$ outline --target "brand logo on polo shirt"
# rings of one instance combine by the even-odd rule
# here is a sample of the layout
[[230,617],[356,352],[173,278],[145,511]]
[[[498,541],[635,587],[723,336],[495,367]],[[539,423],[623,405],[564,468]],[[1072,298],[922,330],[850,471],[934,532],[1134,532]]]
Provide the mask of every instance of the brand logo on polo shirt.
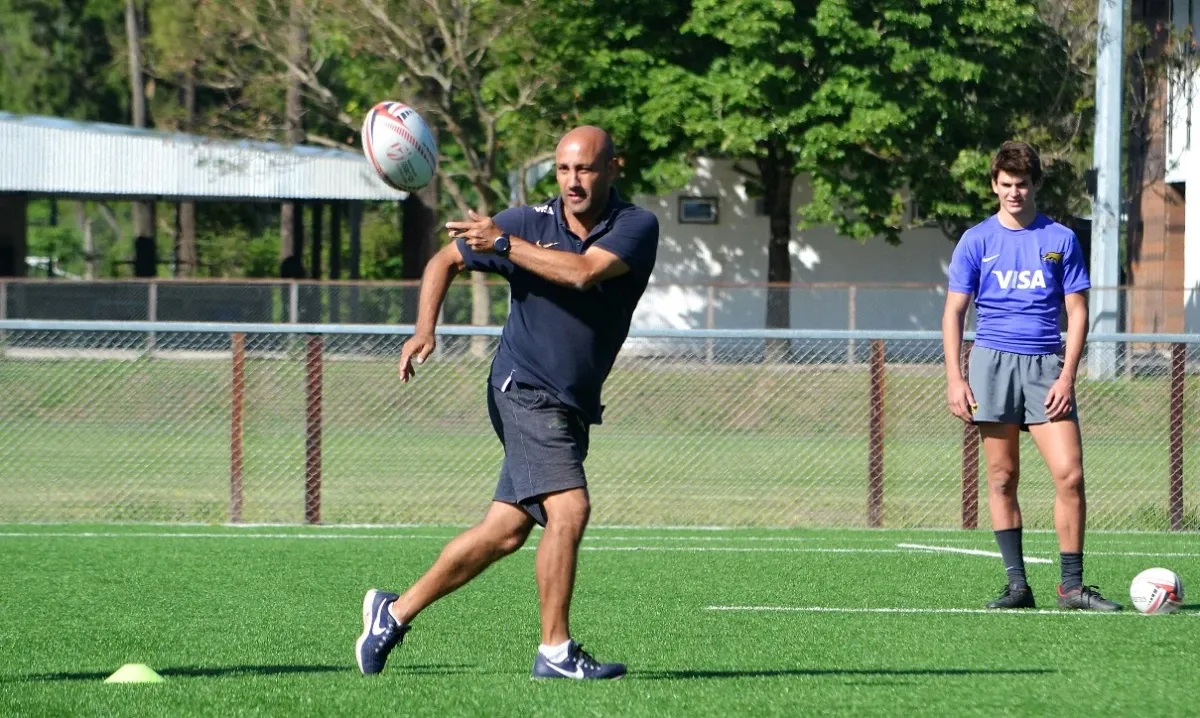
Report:
[[1062,252],[1048,252],[1042,256],[1043,262],[1050,263],[1061,264],[1063,256]]
[[532,207],[533,210],[540,213],[553,214],[553,209],[550,204],[546,203],[547,204],[537,205]]
[[996,270],[990,273],[996,277],[1001,289],[1025,289],[1046,288],[1045,278],[1041,270],[1030,271],[1026,270],[1020,271],[1008,270],[1004,271]]

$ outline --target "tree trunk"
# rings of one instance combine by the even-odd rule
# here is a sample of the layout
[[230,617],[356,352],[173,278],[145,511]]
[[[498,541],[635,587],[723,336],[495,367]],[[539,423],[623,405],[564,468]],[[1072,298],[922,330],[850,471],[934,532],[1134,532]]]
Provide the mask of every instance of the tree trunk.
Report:
[[[490,322],[490,292],[487,283],[487,274],[483,272],[471,272],[470,278],[472,302],[471,323],[476,326],[487,326]],[[489,338],[485,336],[473,336],[471,342],[471,353],[478,358],[486,357],[489,352]],[[478,213],[485,216],[491,216],[487,200],[481,198]]]
[[[198,255],[196,241],[196,206],[194,201],[185,201],[177,205],[176,277],[193,277],[197,273]],[[185,110],[185,118],[182,130],[189,133],[194,129],[196,118],[195,64],[194,60],[183,77],[181,92],[181,100]]]
[[[131,89],[131,118],[134,127],[146,128],[147,122],[144,69],[142,51],[142,22],[141,13],[135,0],[125,0],[125,27],[129,52],[130,85]],[[152,202],[134,202],[133,209],[134,233],[136,237],[154,238],[154,206]]]
[[[329,235],[330,239],[329,262],[329,279],[335,282],[341,280],[342,270],[341,218],[344,211],[343,202],[334,201],[329,204],[330,214]],[[343,287],[336,283],[329,287],[330,305],[330,322],[335,323],[341,323],[341,303]]]
[[[766,328],[771,329],[791,329],[790,310],[791,259],[789,248],[792,229],[792,193],[795,176],[794,159],[789,151],[772,140],[766,156],[759,158],[757,162],[763,185],[765,209],[769,218],[770,236],[768,242],[768,282],[766,316]],[[765,361],[778,362],[786,359],[790,342],[786,340],[767,340],[765,347]]]
[[[303,211],[293,202],[284,202],[281,206],[280,237],[281,276],[299,278],[304,276],[302,256],[303,244],[300,216]],[[285,103],[285,141],[293,146],[304,141],[302,81],[289,72],[286,88]],[[291,0],[289,17],[288,52],[290,62],[299,67],[307,65],[308,45],[308,35],[303,14],[303,0]]]
[[96,278],[96,264],[97,260],[94,243],[94,238],[91,219],[87,212],[86,201],[75,201],[75,208],[77,224],[83,235],[83,246],[85,265],[85,279],[90,280]]

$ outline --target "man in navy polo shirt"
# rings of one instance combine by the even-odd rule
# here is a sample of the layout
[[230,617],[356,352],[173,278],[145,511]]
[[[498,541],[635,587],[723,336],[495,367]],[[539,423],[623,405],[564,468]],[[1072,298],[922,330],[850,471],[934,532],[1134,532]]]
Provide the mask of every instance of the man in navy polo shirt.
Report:
[[578,549],[591,511],[583,465],[589,448],[589,426],[602,422],[601,390],[629,329],[633,312],[647,285],[656,257],[659,234],[656,216],[621,199],[611,187],[620,172],[611,139],[602,129],[584,126],[565,134],[555,152],[560,196],[541,205],[508,209],[489,219],[472,213],[469,219],[445,225],[456,240],[441,250],[424,269],[415,334],[403,347],[399,364],[401,380],[407,382],[435,347],[435,320],[453,277],[462,270],[494,272],[508,279],[511,289],[511,305],[487,384],[488,415],[506,453],[493,501],[483,521],[449,542],[431,568],[402,595],[371,589],[363,600],[363,632],[356,644],[356,658],[363,674],[380,673],[391,650],[401,642],[418,612],[468,582],[494,562],[520,548],[536,523],[545,527],[535,558],[543,631],[532,674],[534,678],[610,679],[624,676],[625,665],[598,663],[571,638],[568,621]]
[[[1043,175],[1037,153],[1026,143],[1005,142],[993,160],[991,170],[992,187],[1000,202],[998,213],[965,232],[952,254],[943,324],[948,406],[953,415],[978,426],[986,461],[990,516],[1007,574],[1006,588],[986,607],[996,609],[1034,608],[1035,600],[1026,578],[1022,544],[1022,519],[1018,499],[1020,430],[1028,430],[1049,469],[1055,488],[1054,518],[1060,547],[1062,580],[1057,589],[1057,603],[1060,608],[1111,611],[1121,607],[1083,583],[1083,546],[1086,512],[1081,440],[1075,404],[1074,383],[1087,332],[1088,312],[1086,294],[1090,284],[1080,247],[1074,232],[1037,211],[1035,197]],[[964,316],[973,294],[977,311],[977,335],[970,357],[968,377],[963,378],[960,361]],[[1059,316],[1065,307],[1067,330],[1065,353],[1060,335]]]

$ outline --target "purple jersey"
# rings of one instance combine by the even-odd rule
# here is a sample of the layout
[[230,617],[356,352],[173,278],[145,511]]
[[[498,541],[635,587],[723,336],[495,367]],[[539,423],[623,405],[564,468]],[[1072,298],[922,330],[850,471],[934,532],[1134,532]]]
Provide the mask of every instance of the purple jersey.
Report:
[[995,350],[1027,355],[1056,353],[1062,348],[1059,321],[1065,295],[1088,290],[1090,284],[1079,243],[1073,231],[1039,213],[1033,223],[1026,228],[1014,230],[1003,227],[996,214],[964,233],[953,253],[949,269],[948,291],[974,295],[977,314],[976,344]]

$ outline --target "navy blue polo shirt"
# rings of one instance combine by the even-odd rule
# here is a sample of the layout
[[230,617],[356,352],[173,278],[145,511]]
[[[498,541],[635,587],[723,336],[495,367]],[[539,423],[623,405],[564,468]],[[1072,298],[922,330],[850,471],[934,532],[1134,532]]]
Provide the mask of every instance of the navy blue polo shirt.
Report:
[[468,269],[504,275],[511,287],[510,310],[491,369],[490,382],[499,389],[509,380],[548,391],[562,402],[581,411],[592,424],[601,423],[601,388],[627,335],[635,308],[644,291],[656,261],[659,231],[656,215],[623,200],[612,190],[604,215],[585,239],[568,230],[560,197],[540,205],[509,208],[492,217],[495,224],[508,234],[550,249],[580,254],[593,245],[615,254],[631,268],[629,272],[601,282],[585,291],[555,284],[515,265],[509,258],[471,250],[461,238],[457,242]]

